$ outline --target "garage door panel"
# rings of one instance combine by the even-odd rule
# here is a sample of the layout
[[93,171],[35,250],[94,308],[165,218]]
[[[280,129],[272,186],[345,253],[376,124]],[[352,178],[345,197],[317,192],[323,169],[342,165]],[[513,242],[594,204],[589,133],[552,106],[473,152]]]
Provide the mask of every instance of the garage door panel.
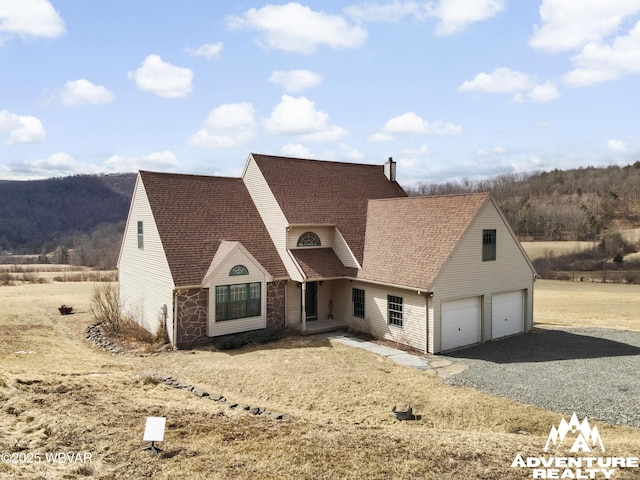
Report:
[[478,343],[480,340],[480,297],[470,297],[469,298],[447,301],[443,301],[441,307],[441,350],[448,350]]
[[492,295],[492,340],[506,336],[518,334],[524,332],[524,322],[523,293],[521,289],[516,291],[497,294]]

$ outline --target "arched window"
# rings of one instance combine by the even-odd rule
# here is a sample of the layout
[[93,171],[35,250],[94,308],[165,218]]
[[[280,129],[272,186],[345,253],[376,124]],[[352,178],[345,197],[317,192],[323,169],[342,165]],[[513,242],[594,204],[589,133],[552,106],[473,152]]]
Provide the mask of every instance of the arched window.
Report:
[[248,275],[249,273],[247,268],[243,265],[236,265],[229,271],[229,276],[233,276]]
[[297,242],[297,246],[299,247],[322,246],[319,237],[314,232],[308,231],[300,236]]

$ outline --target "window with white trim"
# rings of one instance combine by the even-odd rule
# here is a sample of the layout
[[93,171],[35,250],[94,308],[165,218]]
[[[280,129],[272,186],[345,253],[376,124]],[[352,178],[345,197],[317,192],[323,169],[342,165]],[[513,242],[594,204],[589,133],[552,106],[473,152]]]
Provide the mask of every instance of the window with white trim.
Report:
[[304,247],[321,246],[321,241],[317,234],[311,231],[307,231],[300,236],[297,242],[297,247]]
[[251,283],[216,286],[215,295],[215,303],[216,321],[221,321],[260,316],[261,314],[261,289],[262,285],[259,281]]
[[362,289],[352,288],[352,293],[353,317],[365,318],[365,291]]
[[388,323],[395,326],[402,327],[403,325],[403,298],[398,296],[388,295]]

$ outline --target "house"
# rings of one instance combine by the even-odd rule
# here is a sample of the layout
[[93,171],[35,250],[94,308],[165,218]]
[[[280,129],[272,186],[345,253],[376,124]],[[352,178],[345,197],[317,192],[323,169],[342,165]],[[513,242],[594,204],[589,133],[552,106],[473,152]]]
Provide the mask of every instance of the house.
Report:
[[424,352],[438,353],[525,332],[532,329],[534,268],[489,193],[427,197],[408,197],[395,179],[396,165],[391,159],[384,165],[366,165],[250,154],[240,178],[139,172],[118,262],[121,297],[126,313],[152,332],[163,326],[174,346],[185,349],[216,336],[266,328],[308,328],[331,319],[352,328],[407,345]]

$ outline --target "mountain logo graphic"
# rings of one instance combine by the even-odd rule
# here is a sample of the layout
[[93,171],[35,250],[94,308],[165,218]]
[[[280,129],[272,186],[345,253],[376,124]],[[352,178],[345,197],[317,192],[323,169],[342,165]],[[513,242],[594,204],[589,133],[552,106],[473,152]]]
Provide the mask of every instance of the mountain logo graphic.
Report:
[[563,417],[558,427],[552,426],[551,430],[544,449],[545,453],[549,451],[553,445],[556,452],[564,443],[568,435],[571,439],[575,438],[569,451],[572,453],[583,452],[593,452],[593,449],[597,447],[603,452],[605,451],[597,426],[591,427],[586,416],[581,423],[577,417],[575,411],[568,423]]

